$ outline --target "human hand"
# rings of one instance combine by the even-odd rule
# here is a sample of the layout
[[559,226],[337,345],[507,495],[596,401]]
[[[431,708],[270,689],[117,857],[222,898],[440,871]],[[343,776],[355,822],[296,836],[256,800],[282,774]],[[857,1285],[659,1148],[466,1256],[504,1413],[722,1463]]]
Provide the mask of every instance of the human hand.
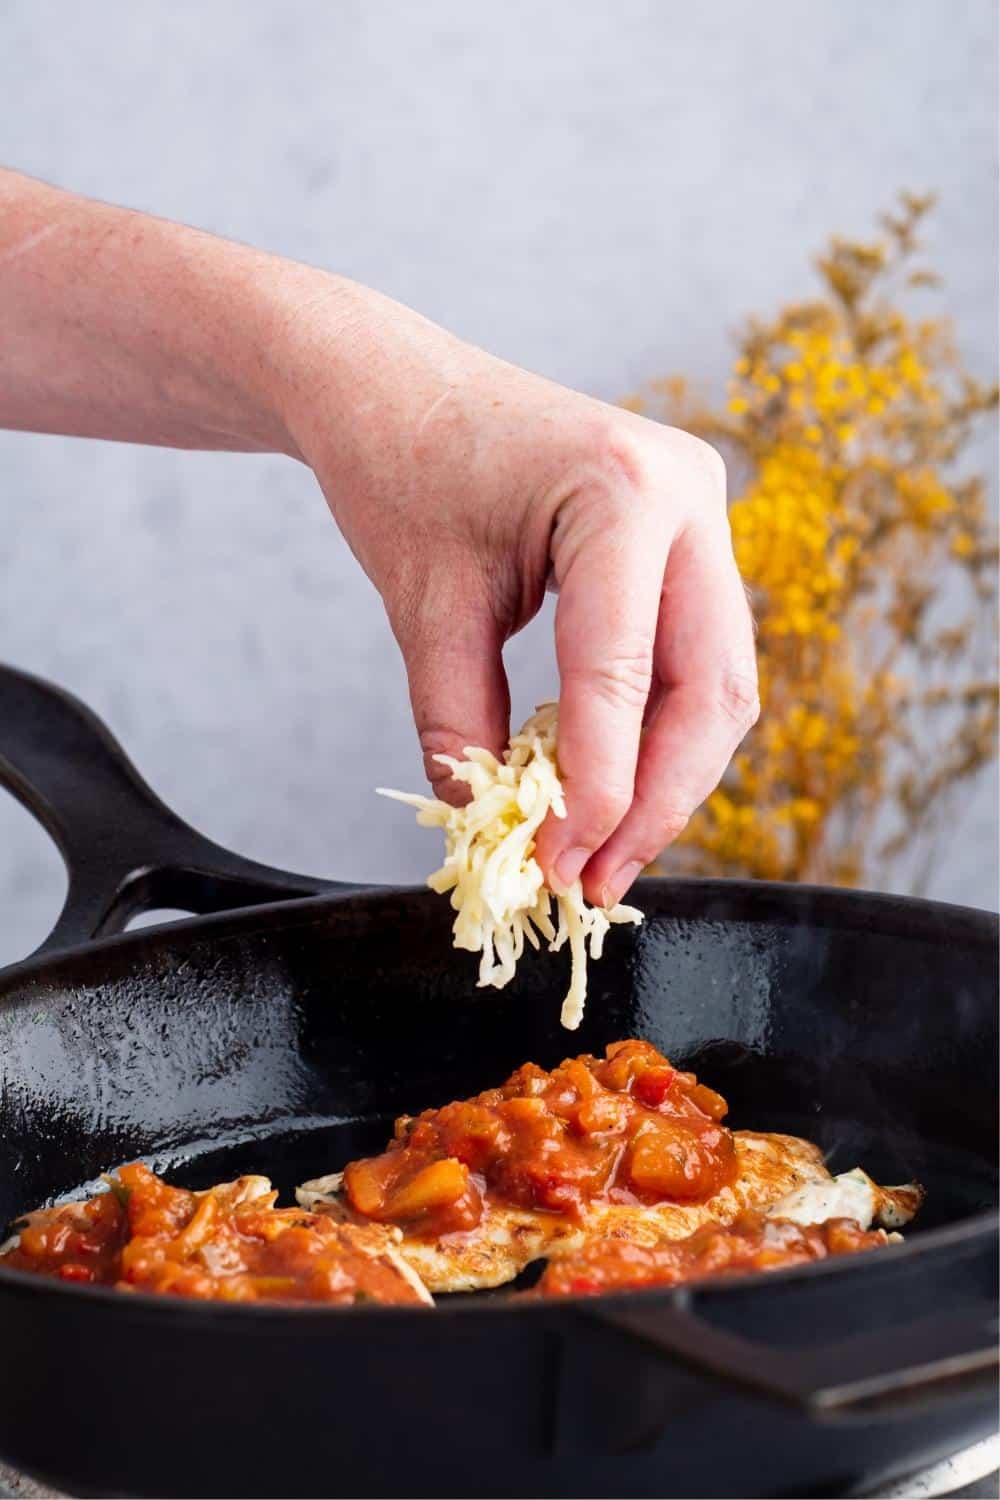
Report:
[[725,503],[725,467],[713,448],[691,436],[559,387],[462,343],[406,309],[346,282],[308,303],[309,317],[293,320],[296,382],[284,413],[297,448],[314,469],[345,535],[382,597],[407,667],[412,705],[429,779],[445,800],[461,800],[464,792],[433,757],[480,744],[500,754],[509,735],[509,697],[501,654],[504,642],[538,612],[547,583],[557,588],[556,647],[560,678],[559,758],[569,816],[542,827],[537,854],[551,886],[563,890],[582,874],[587,899],[607,907],[619,901],[641,869],[681,832],[694,809],[711,792],[758,711],[751,617],[732,553]]
[[584,892],[595,904],[614,905],[640,869],[680,832],[693,809],[711,791],[758,710],[751,621],[729,542],[722,461],[710,447],[686,434],[589,399],[490,357],[393,302],[336,276],[154,218],[67,194],[15,173],[0,171],[0,310],[5,336],[0,366],[0,425],[185,447],[284,452],[313,466],[343,532],[381,594],[406,662],[414,713],[430,778],[450,801],[464,793],[432,757],[478,743],[499,754],[507,743],[509,702],[501,655],[503,643],[537,612],[550,578],[559,590],[555,642],[561,681],[558,751],[569,816],[542,826],[537,853],[550,885],[564,889],[583,871]]

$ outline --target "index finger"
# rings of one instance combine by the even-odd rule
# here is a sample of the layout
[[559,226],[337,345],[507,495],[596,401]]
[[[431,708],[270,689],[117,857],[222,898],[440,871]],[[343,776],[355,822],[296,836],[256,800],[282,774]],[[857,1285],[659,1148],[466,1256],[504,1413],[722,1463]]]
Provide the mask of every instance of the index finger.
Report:
[[633,508],[584,500],[553,549],[559,592],[555,630],[560,682],[558,754],[568,813],[564,820],[549,819],[540,831],[537,854],[551,886],[559,891],[568,888],[622,820],[632,802],[643,716],[650,689],[659,601],[669,540],[663,516],[639,518]]
[[682,831],[692,813],[717,785],[732,755],[758,713],[752,618],[729,542],[728,527],[703,526],[683,535],[672,549],[666,576],[654,665],[664,690],[661,704],[643,739],[632,807],[588,868],[585,881],[589,897],[607,906],[621,900],[636,874]]

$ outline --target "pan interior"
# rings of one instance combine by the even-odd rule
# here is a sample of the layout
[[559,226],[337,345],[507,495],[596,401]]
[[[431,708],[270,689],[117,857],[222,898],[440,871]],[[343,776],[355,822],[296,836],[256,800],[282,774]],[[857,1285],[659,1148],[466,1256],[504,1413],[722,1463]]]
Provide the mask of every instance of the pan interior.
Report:
[[267,1174],[289,1202],[294,1185],[384,1145],[396,1117],[489,1087],[527,1058],[545,1065],[629,1035],[646,1037],[728,1097],[732,1126],[787,1131],[817,1141],[835,1172],[859,1164],[884,1183],[918,1179],[929,1189],[916,1234],[996,1204],[996,954],[987,923],[948,921],[948,910],[835,896],[789,905],[763,889],[649,882],[642,893],[649,920],[639,932],[614,932],[602,963],[593,966],[586,1018],[577,1034],[561,1030],[557,1016],[567,972],[562,957],[531,956],[505,992],[474,990],[474,959],[450,950],[447,907],[428,893],[393,892],[308,903],[158,931],[136,932],[118,943],[57,960],[0,989],[0,1057],[2,1061],[0,1215],[5,1221],[43,1202],[74,1195],[111,1167],[141,1156],[178,1183],[197,1188],[250,1171]]

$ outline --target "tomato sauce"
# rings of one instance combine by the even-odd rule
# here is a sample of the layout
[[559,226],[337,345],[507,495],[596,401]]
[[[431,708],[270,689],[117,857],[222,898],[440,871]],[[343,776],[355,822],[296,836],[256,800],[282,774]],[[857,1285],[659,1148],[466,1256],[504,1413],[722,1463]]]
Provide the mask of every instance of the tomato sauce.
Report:
[[735,1178],[737,1162],[732,1134],[722,1123],[727,1102],[690,1073],[678,1071],[649,1042],[630,1040],[609,1045],[603,1059],[587,1055],[564,1061],[549,1072],[528,1062],[497,1089],[396,1122],[394,1138],[383,1154],[350,1163],[344,1172],[344,1190],[351,1208],[362,1217],[405,1226],[408,1234],[428,1237],[472,1229],[481,1221],[485,1201],[560,1214],[580,1221],[591,1202],[646,1204],[667,1200],[700,1201],[711,1197]]
[[532,1296],[587,1295],[653,1286],[672,1286],[685,1282],[726,1275],[773,1270],[877,1248],[889,1242],[885,1230],[865,1231],[851,1219],[836,1219],[803,1227],[790,1221],[748,1215],[728,1226],[707,1224],[686,1238],[649,1247],[614,1239],[593,1240],[578,1252],[550,1261]]
[[277,1209],[264,1179],[246,1178],[198,1194],[169,1185],[141,1163],[121,1168],[109,1182],[110,1190],[87,1201],[33,1212],[18,1224],[19,1243],[3,1257],[3,1265],[68,1281],[191,1298],[237,1302],[414,1303],[424,1300],[385,1252],[390,1237],[374,1226],[339,1225],[329,1217],[295,1208]]

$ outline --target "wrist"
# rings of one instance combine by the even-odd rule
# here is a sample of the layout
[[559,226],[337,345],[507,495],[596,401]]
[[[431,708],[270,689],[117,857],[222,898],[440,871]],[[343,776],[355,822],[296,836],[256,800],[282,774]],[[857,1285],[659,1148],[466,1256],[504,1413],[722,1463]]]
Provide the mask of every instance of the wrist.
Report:
[[287,438],[287,448],[316,471],[338,520],[353,497],[381,492],[387,483],[394,491],[420,461],[419,439],[426,414],[440,398],[462,386],[468,350],[460,340],[410,309],[346,277],[282,261],[269,291],[262,360],[272,401]]
[[370,322],[367,304],[373,293],[341,276],[296,263],[276,262],[271,276],[260,279],[256,327],[260,397],[267,405],[280,436],[281,450],[316,468],[331,445],[343,451],[357,437],[356,408],[365,404],[361,393],[367,361],[365,350]]

